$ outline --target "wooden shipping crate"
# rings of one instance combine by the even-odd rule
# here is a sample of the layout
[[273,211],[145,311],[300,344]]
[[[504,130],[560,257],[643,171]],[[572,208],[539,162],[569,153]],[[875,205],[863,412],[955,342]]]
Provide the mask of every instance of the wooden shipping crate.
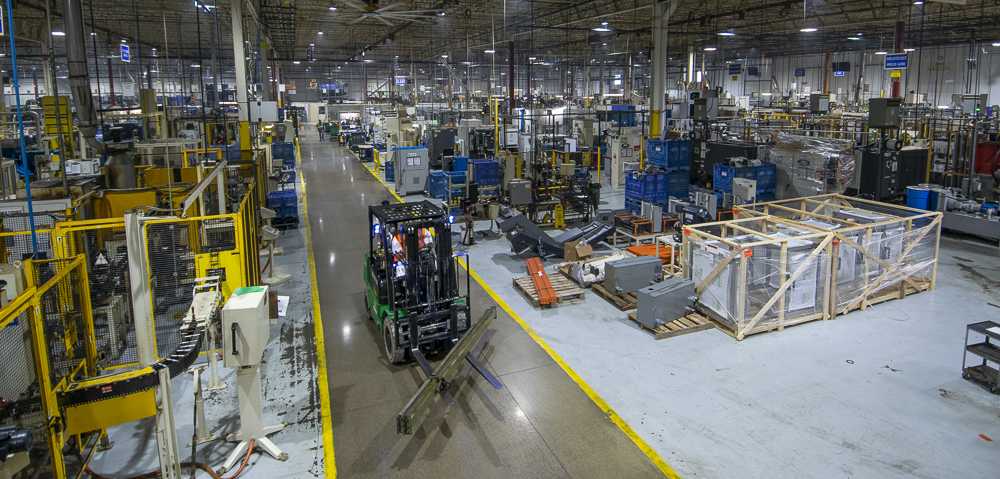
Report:
[[845,314],[856,309],[865,310],[869,305],[926,290],[933,290],[935,286],[941,227],[941,214],[912,208],[839,195],[818,196],[738,206],[735,211],[741,218],[764,217],[818,231],[830,232],[834,235],[831,273],[833,285],[829,315]]

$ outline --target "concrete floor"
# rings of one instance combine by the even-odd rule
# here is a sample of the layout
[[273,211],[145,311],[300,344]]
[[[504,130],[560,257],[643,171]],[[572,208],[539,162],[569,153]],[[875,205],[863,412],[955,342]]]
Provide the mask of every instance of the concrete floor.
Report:
[[[415,364],[393,365],[386,362],[381,335],[364,310],[363,254],[368,251],[367,206],[395,199],[346,149],[308,136],[301,140],[302,176],[305,182],[325,340],[337,474],[347,477],[655,477],[663,475],[635,443],[619,428],[522,327],[501,310],[486,337],[479,356],[506,386],[499,391],[466,367],[451,388],[457,404],[447,407],[441,400],[413,436],[397,436],[395,417],[424,378]],[[474,282],[471,293],[474,316],[496,303]]]
[[[809,323],[737,341],[720,331],[712,330],[656,341],[605,301],[589,293],[584,301],[565,303],[552,310],[535,310],[511,285],[510,277],[527,274],[523,259],[512,256],[506,240],[481,241],[470,249],[472,266],[494,291],[583,378],[681,477],[999,477],[998,446],[978,435],[1000,440],[1000,397],[960,377],[966,324],[1000,316],[1000,250],[974,239],[942,238],[937,290],[878,305],[830,321]],[[609,207],[621,207],[621,189],[603,189],[602,196]]]

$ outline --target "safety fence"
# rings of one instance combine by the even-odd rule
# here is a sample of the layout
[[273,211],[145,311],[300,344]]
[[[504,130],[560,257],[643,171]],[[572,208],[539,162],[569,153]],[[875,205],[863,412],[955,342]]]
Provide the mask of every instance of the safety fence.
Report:
[[[36,445],[47,441],[49,460],[36,447],[23,471],[30,475],[37,470],[45,477],[67,477],[63,450],[83,450],[104,433],[104,424],[66,424],[73,418],[60,403],[60,396],[89,378],[142,373],[147,368],[139,363],[132,281],[133,271],[144,271],[149,285],[148,295],[135,296],[151,303],[153,342],[157,361],[170,357],[182,343],[181,322],[191,303],[196,278],[218,276],[224,300],[238,287],[260,285],[260,205],[266,191],[266,170],[258,160],[226,165],[219,181],[204,190],[191,210],[217,212],[225,207],[226,213],[187,217],[169,216],[177,210],[147,209],[138,225],[144,255],[129,248],[129,229],[124,218],[68,222],[60,215],[36,215],[34,240],[25,214],[0,216],[0,271],[20,280],[6,286],[10,301],[0,309],[0,413],[0,424],[33,431]],[[146,256],[145,266],[130,270],[129,258]],[[118,410],[117,415],[145,417],[136,412]]]

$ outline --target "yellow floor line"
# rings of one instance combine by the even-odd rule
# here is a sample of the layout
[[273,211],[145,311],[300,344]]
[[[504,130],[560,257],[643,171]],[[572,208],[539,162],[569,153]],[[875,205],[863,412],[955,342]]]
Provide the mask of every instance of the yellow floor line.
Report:
[[[519,324],[537,344],[543,348],[546,352],[592,400],[640,449],[643,453],[649,457],[665,476],[671,479],[680,479],[679,475],[615,412],[549,345],[525,322],[509,306],[503,299],[498,296],[492,288],[487,285],[475,271],[470,268],[462,259],[458,258],[459,263],[470,273],[473,278],[501,308]],[[372,169],[364,162],[360,163],[402,203],[402,198]]]
[[318,372],[318,384],[321,406],[322,435],[325,477],[330,478],[337,478],[331,418],[331,407],[325,350],[325,344],[316,276],[316,268],[307,203],[306,181],[301,172],[301,156],[297,137],[295,142],[299,168],[299,176],[302,187],[303,197],[303,216],[305,224],[308,259],[310,271],[310,279],[315,336],[315,342],[318,360],[317,368]]

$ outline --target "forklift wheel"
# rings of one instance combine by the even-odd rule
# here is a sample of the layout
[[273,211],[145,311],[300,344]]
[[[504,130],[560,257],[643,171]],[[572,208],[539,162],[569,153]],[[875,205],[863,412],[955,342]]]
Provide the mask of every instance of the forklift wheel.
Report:
[[395,334],[396,328],[395,319],[392,319],[387,316],[383,318],[382,328],[387,358],[391,364],[397,364],[402,363],[405,359],[405,349],[399,346],[398,336]]

